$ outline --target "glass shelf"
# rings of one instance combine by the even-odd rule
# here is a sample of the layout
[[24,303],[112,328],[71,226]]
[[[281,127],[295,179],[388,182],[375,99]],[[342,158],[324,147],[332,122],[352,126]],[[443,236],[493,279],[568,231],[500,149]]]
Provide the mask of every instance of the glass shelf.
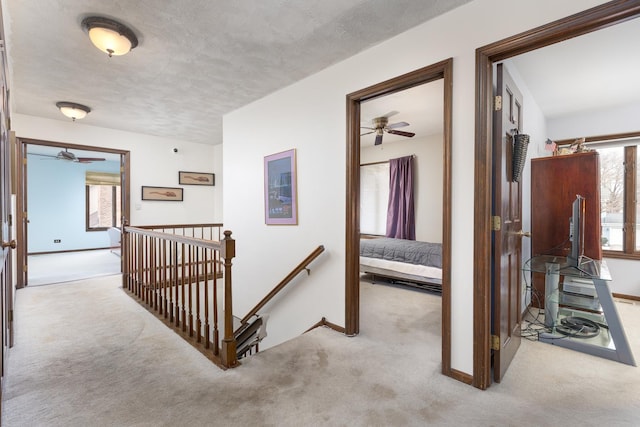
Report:
[[559,299],[558,303],[562,306],[568,306],[573,307],[584,310],[596,312],[602,312],[602,308],[597,297],[591,297],[572,293],[563,291],[559,291]]
[[[545,274],[545,324],[549,331],[539,334],[539,341],[563,347],[635,366],[635,361],[610,291],[608,283],[612,279],[605,261],[592,260],[587,258],[576,267],[569,264],[566,257],[549,255],[535,256],[524,263],[523,270]],[[583,279],[592,282],[596,293],[591,297],[585,297],[583,301],[562,301],[563,293],[559,291],[560,276]],[[581,319],[583,326],[585,318],[601,326],[592,338],[574,336],[561,333],[558,328],[562,326],[563,319]],[[584,307],[584,301],[593,305],[588,307]],[[572,296],[577,300],[584,297]]]
[[[557,272],[558,275],[588,279],[598,279],[607,281],[611,281],[612,279],[606,263],[598,260],[593,260],[586,258],[582,261],[578,267],[572,266],[567,262],[567,258],[562,256],[548,255],[539,255],[531,258],[524,263],[523,270],[527,271],[543,273],[545,274]],[[557,271],[549,270],[556,269]]]

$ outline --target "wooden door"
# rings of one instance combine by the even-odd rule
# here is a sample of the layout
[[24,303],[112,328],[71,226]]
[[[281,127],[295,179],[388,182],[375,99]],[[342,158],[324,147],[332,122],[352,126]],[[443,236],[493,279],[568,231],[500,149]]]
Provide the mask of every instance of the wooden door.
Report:
[[494,111],[494,123],[493,148],[494,152],[493,181],[493,246],[492,259],[493,263],[492,280],[492,341],[494,381],[500,382],[516,352],[520,344],[521,302],[521,271],[522,249],[521,239],[522,221],[521,182],[512,182],[512,170],[513,134],[522,133],[522,96],[503,64],[498,64],[497,72],[496,101]]
[[16,142],[16,148],[18,161],[16,167],[17,171],[16,176],[17,181],[16,186],[17,190],[16,199],[16,239],[18,243],[18,247],[15,255],[17,259],[17,267],[16,288],[20,289],[28,284],[28,220],[27,215],[28,211],[27,202],[27,145],[18,138]]
[[1,99],[0,106],[0,227],[0,240],[2,244],[0,252],[0,309],[1,313],[0,322],[1,335],[0,382],[0,392],[6,372],[6,360],[9,348],[12,344],[13,298],[12,250],[16,247],[15,241],[12,237],[11,224],[11,174],[12,166],[11,145],[9,140],[8,121],[7,115],[8,111],[8,105],[4,60],[4,51],[0,57],[0,95]]

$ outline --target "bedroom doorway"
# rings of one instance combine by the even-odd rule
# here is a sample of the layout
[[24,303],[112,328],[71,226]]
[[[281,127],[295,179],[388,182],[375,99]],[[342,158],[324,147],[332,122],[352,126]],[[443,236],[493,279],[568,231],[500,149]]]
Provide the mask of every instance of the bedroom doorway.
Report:
[[473,385],[481,389],[486,389],[491,383],[490,321],[492,304],[491,299],[491,269],[493,261],[490,255],[492,238],[491,221],[486,220],[491,216],[491,200],[494,189],[481,183],[490,181],[492,167],[495,160],[491,145],[492,127],[491,123],[493,102],[492,98],[494,81],[493,70],[494,64],[512,57],[593,32],[633,19],[640,17],[640,4],[623,1],[612,1],[607,3],[496,42],[476,50],[476,109],[475,174],[476,190],[474,208],[475,212],[474,229],[474,272],[474,356]]
[[[120,176],[119,195],[121,220],[125,221],[130,217],[130,151],[25,138],[17,138],[18,154],[20,167],[17,172],[17,207],[16,238],[19,250],[16,287],[21,288],[29,284],[28,256],[29,252],[28,243],[29,229],[34,225],[45,227],[60,227],[61,220],[51,225],[51,212],[41,212],[39,224],[31,224],[29,219],[34,219],[35,213],[28,209],[28,185],[27,172],[30,163],[37,161],[50,167],[44,171],[59,180],[61,176],[67,177],[66,184],[73,182],[73,200],[79,193],[78,200],[87,208],[85,196],[86,172],[90,170],[100,171],[102,164],[117,162],[116,166]],[[82,219],[75,221],[74,232],[60,230],[60,234],[71,236],[70,240],[86,231],[84,213],[75,211],[64,216],[75,219],[79,214]],[[35,191],[33,197],[41,197],[45,203],[56,203],[55,191],[50,195]],[[59,163],[71,168],[71,172],[62,174],[60,170],[50,170],[52,165]],[[55,248],[58,250],[41,250],[37,252],[71,252],[74,248],[67,250]],[[69,193],[72,189],[63,186],[58,191]],[[75,157],[60,156],[63,151]],[[104,247],[109,246],[105,239]],[[102,243],[97,247],[103,247]]]
[[[347,95],[347,191],[346,226],[345,331],[347,335],[357,335],[360,329],[360,272],[359,253],[361,232],[360,231],[360,179],[361,151],[364,144],[361,134],[362,120],[386,117],[388,123],[395,110],[384,112],[371,110],[367,113],[377,117],[365,117],[362,112],[367,110],[365,103],[389,96],[401,96],[401,92],[437,81],[441,88],[442,103],[439,111],[442,149],[441,156],[442,187],[441,200],[441,236],[442,250],[442,300],[442,373],[469,383],[469,379],[451,370],[451,343],[450,339],[451,319],[451,291],[450,287],[451,241],[451,135],[452,113],[452,71],[453,59],[446,60],[386,81]],[[399,125],[396,133],[403,137],[402,132],[410,132],[411,128]],[[384,131],[383,139],[394,135]],[[423,119],[428,122],[428,116]]]

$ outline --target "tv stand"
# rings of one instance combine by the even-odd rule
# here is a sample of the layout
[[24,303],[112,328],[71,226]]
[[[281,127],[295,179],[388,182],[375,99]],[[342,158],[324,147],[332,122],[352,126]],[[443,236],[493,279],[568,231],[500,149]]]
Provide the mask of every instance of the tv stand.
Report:
[[[539,341],[627,364],[633,366],[637,366],[630,347],[610,291],[608,283],[612,279],[605,261],[590,260],[576,268],[569,265],[565,257],[549,255],[544,255],[531,258],[523,267],[526,270],[545,274],[545,325],[549,331],[539,334]],[[560,276],[592,281],[595,289],[597,299],[584,297],[588,304],[581,303],[579,297],[570,303],[564,302],[564,306],[560,307],[560,298],[564,294],[559,288]],[[599,332],[595,336],[581,337],[577,334],[568,334],[559,332],[563,319],[572,321],[575,317],[584,318],[584,323],[601,325]]]

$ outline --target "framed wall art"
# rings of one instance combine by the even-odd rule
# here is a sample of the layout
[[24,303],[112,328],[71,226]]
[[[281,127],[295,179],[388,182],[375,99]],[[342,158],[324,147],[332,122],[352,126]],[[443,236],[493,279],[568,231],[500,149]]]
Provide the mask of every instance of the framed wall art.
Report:
[[212,173],[190,172],[183,171],[179,171],[179,185],[194,185],[215,186],[215,175]]
[[146,186],[142,186],[142,200],[161,201],[183,201],[183,188],[164,187]]
[[264,188],[265,210],[265,223],[268,225],[297,225],[297,206],[296,163],[296,154],[294,149],[264,157]]

